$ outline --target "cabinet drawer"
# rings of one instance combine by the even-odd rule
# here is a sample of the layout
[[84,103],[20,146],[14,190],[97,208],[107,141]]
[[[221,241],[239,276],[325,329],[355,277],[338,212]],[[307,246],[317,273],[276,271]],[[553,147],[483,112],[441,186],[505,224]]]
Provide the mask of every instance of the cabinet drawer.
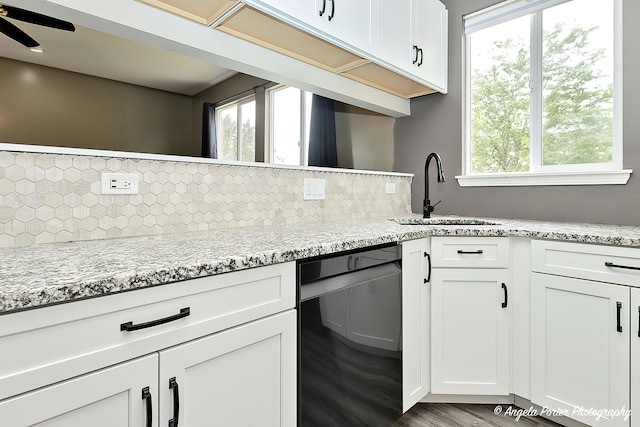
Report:
[[543,241],[535,240],[531,242],[532,258],[532,271],[585,279],[596,281],[630,285],[635,286],[640,286],[640,249],[632,248],[551,241]]
[[[79,375],[194,339],[295,307],[295,263],[286,263],[218,275],[150,288],[0,316],[0,399]],[[134,326],[162,319],[176,317],[184,308],[189,308],[190,315],[150,327],[129,331],[121,330],[121,325],[130,322]]]
[[509,265],[509,239],[505,237],[433,237],[431,244],[431,261],[433,267],[472,268],[507,268]]

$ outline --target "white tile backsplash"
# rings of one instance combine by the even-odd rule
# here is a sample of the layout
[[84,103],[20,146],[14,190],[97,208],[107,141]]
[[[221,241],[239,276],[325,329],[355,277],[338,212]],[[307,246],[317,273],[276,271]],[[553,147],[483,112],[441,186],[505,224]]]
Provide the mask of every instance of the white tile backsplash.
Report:
[[[411,212],[410,197],[411,177],[373,173],[351,173],[347,171],[323,171],[240,165],[177,162],[173,161],[98,157],[77,155],[0,151],[0,247],[23,246],[46,243],[253,226],[285,225],[298,223],[380,218],[406,215]],[[100,174],[104,172],[139,174],[139,195],[101,195]],[[326,200],[303,200],[303,178],[326,179]],[[386,194],[385,190],[387,182],[396,183],[396,194]]]

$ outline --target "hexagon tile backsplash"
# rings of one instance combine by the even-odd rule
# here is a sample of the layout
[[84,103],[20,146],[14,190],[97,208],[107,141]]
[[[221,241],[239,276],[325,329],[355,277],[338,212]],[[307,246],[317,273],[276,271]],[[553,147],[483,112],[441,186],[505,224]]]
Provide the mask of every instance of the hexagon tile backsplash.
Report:
[[[127,159],[91,156],[0,151],[0,247],[23,246],[44,243],[98,239],[238,227],[280,225],[308,222],[332,221],[400,216],[410,213],[411,176],[275,168],[256,166]],[[100,188],[101,172],[134,173],[139,174],[139,195],[102,195]],[[303,178],[326,178],[326,199],[321,201],[303,200]],[[396,194],[386,194],[384,185],[389,182],[395,183]]]

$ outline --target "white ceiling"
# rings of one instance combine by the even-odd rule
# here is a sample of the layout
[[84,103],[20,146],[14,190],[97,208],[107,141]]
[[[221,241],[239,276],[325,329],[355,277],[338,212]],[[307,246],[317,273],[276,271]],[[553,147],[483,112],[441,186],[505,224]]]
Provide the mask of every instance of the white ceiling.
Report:
[[76,25],[76,32],[70,32],[58,30],[5,18],[37,40],[45,50],[43,54],[33,53],[27,48],[0,33],[0,57],[4,57],[134,84],[192,96],[233,75],[233,71],[179,54],[158,48],[137,43]]

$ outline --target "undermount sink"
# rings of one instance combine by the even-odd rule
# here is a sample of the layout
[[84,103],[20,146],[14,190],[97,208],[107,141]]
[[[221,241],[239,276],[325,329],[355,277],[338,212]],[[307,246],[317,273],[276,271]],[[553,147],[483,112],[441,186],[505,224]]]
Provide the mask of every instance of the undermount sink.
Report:
[[443,218],[436,217],[432,218],[405,218],[393,219],[393,221],[401,225],[499,225],[499,223],[489,221],[470,218]]

